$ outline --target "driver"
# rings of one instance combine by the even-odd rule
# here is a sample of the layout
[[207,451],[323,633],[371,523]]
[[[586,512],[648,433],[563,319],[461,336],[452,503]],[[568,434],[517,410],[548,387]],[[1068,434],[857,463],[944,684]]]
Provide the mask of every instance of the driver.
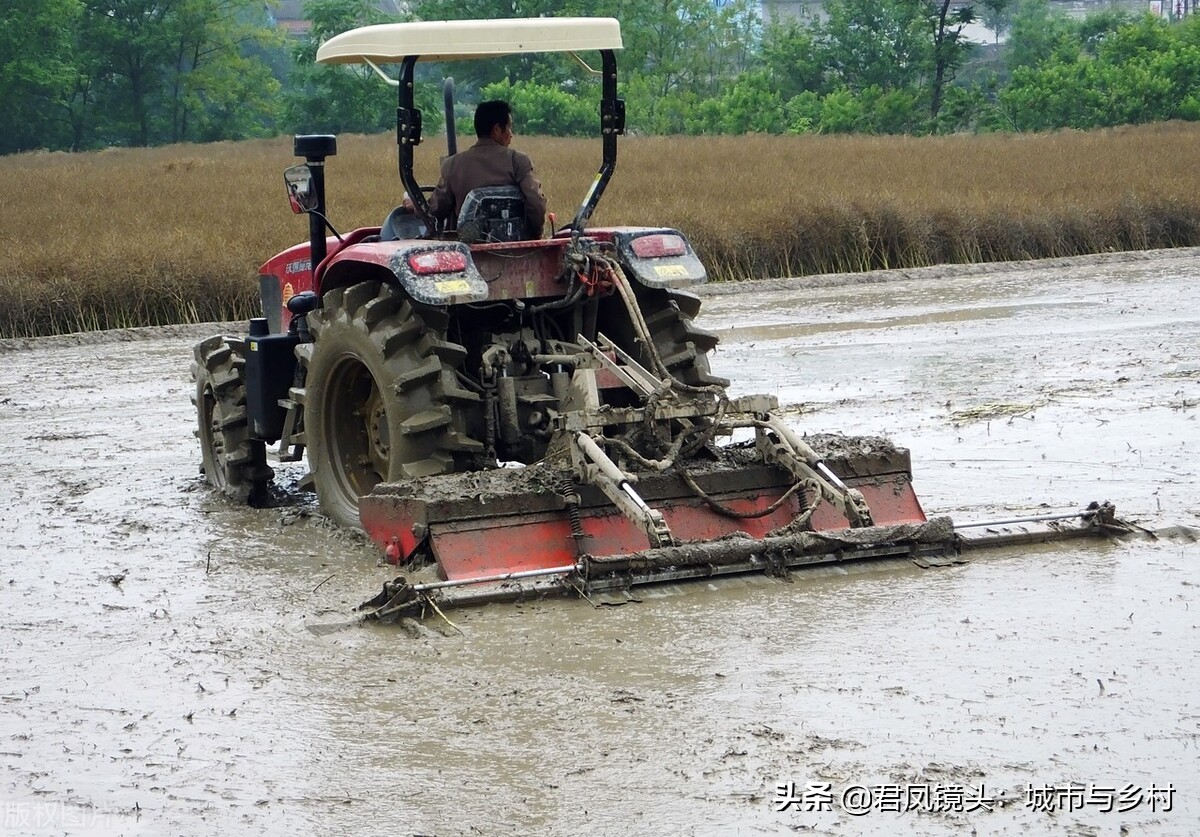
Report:
[[544,229],[546,201],[529,155],[509,148],[514,135],[511,106],[503,100],[480,102],[473,117],[478,141],[472,146],[442,161],[440,179],[429,201],[430,211],[435,218],[457,220],[465,196],[476,187],[517,185],[524,195],[527,236],[541,239]]

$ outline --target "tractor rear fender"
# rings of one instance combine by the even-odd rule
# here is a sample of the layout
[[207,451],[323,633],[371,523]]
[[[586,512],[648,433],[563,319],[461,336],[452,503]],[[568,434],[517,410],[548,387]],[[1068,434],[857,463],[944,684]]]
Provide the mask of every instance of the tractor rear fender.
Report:
[[475,265],[470,250],[464,243],[448,241],[402,240],[398,241],[361,243],[346,247],[328,257],[319,270],[317,291],[322,295],[335,288],[349,286],[365,279],[378,276],[381,268],[387,271],[414,302],[427,305],[442,306],[481,301],[488,299],[489,289]]
[[[455,242],[415,241],[366,242],[362,239],[378,235],[379,228],[360,228],[345,234],[340,242],[335,236],[327,239],[327,257],[317,269],[315,281],[311,261],[311,249],[308,242],[298,244],[274,256],[260,267],[259,276],[263,315],[268,319],[271,334],[288,331],[291,315],[285,306],[292,296],[309,290],[322,294],[334,288],[351,285],[365,278],[378,278],[378,268],[384,269],[418,302],[437,305],[479,301],[488,298],[488,289],[473,262],[466,246]],[[461,270],[453,270],[458,260],[451,253],[465,256],[466,266]]]
[[657,227],[609,227],[587,229],[587,237],[610,241],[615,245],[621,261],[632,279],[647,287],[660,289],[677,288],[706,283],[707,272],[687,238],[679,230]]

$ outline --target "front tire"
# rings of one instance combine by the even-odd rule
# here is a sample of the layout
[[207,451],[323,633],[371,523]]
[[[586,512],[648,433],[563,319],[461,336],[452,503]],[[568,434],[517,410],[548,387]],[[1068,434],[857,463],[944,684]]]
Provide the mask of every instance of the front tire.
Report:
[[194,346],[195,362],[191,366],[195,389],[191,399],[197,410],[198,426],[196,433],[202,448],[202,471],[208,483],[228,497],[238,502],[257,505],[265,501],[274,473],[267,464],[265,442],[251,438],[246,408],[245,361],[242,341],[217,335],[209,338]]
[[399,289],[379,281],[369,281],[325,293],[321,306],[306,318],[315,342],[297,347],[307,368],[304,388],[292,391],[296,400],[304,405],[304,430],[313,482],[323,513],[342,526],[361,529],[358,500],[383,482],[452,473],[473,468],[484,447],[468,430],[481,398],[458,384],[456,370],[467,352],[463,346],[443,340],[447,317],[443,310],[413,304]]

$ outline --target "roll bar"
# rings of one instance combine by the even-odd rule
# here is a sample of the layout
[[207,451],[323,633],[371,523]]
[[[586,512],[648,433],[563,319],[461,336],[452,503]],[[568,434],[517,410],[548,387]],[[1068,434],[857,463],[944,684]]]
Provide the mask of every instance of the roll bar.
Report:
[[[614,49],[601,49],[602,94],[599,111],[602,142],[602,159],[598,173],[570,224],[573,234],[581,233],[603,194],[615,170],[617,158],[617,137],[625,132],[625,102],[617,96],[617,69]],[[422,116],[415,104],[414,82],[415,66],[421,56],[411,55],[402,58],[398,85],[397,132],[399,174],[403,186],[413,202],[415,211],[424,221],[428,229],[433,230],[435,226],[428,201],[415,177],[413,170],[413,150],[422,140]]]

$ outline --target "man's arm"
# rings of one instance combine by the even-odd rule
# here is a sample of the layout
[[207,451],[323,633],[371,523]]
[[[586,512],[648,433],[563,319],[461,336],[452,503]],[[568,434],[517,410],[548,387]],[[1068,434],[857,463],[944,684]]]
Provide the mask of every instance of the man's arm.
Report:
[[453,217],[456,203],[455,196],[448,184],[449,178],[451,156],[442,161],[439,180],[429,200],[430,213],[437,219],[448,219]]
[[523,153],[514,151],[514,173],[517,183],[525,198],[527,231],[531,238],[539,238],[543,236],[547,203],[539,181],[534,172],[531,158]]

